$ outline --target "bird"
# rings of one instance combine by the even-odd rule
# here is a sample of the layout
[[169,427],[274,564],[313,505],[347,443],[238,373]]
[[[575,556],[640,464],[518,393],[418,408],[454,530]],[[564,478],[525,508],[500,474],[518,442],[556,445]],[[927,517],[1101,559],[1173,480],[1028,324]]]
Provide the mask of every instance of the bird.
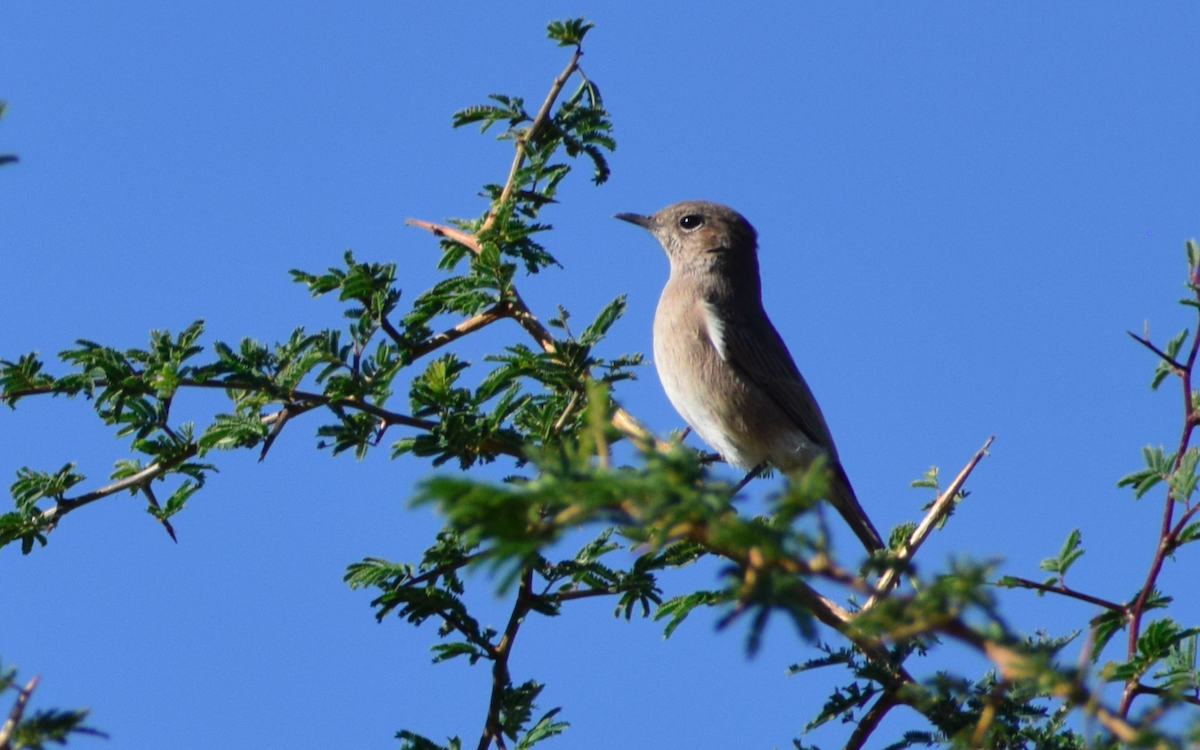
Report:
[[619,213],[613,217],[648,229],[664,248],[670,263],[670,275],[658,302],[653,327],[653,355],[658,375],[672,405],[702,440],[718,452],[725,461],[750,472],[747,480],[769,466],[788,472],[805,469],[822,456],[829,473],[828,499],[871,553],[884,548],[883,541],[860,504],[840,460],[830,430],[811,391],[762,306],[756,230],[740,213],[724,205],[699,200],[675,203],[651,215]]

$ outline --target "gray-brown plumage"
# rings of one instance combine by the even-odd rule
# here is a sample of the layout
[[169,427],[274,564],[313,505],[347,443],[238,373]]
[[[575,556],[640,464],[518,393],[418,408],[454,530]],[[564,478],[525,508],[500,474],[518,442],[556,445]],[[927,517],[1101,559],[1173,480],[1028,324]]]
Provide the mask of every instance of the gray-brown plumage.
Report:
[[748,471],[767,464],[787,472],[805,468],[819,455],[825,455],[830,471],[829,499],[870,552],[884,547],[880,537],[863,510],[838,459],[836,447],[818,405],[786,347],[762,308],[756,231],[739,213],[725,206],[703,201],[676,203],[652,215],[619,214],[615,217],[642,226],[655,235],[670,259],[670,276],[659,300],[654,323],[653,347],[655,364],[666,393],[678,412],[699,436],[729,462]]

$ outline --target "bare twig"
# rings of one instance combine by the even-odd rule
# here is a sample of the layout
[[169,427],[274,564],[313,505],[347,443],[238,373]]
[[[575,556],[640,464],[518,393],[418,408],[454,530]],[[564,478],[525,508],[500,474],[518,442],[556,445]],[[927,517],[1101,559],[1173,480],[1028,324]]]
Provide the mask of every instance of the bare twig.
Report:
[[459,229],[422,220],[409,218],[404,221],[406,225],[422,228],[439,237],[444,237],[464,246],[476,255],[480,254],[481,249],[475,236]]
[[1136,341],[1144,346],[1154,353],[1168,365],[1176,375],[1182,376],[1184,370],[1184,366],[1180,364],[1173,358],[1157,347],[1145,337],[1135,334],[1131,331],[1127,331],[1127,334]]
[[1126,606],[1081,592],[1062,585],[1057,586],[1041,583],[1020,577],[1009,576],[1006,580],[1018,587],[1056,594],[1097,605],[1106,609],[1119,612],[1127,612]]
[[571,393],[571,395],[561,414],[552,427],[552,431],[556,433],[562,430],[563,427],[574,411],[580,399],[580,391],[576,390]]
[[21,721],[27,703],[38,683],[40,678],[35,675],[24,688],[18,689],[18,696],[5,722],[0,728],[0,750],[10,750],[13,735]]
[[484,557],[492,551],[489,549],[465,556],[449,563],[438,566],[432,570],[408,580],[402,584],[409,587],[416,586],[445,575],[461,568],[480,558]]
[[264,441],[259,457],[259,462],[264,461],[267,454],[283,428],[293,414],[292,404],[285,404],[281,409],[273,414],[271,429]]
[[[941,493],[925,516],[904,545],[895,555],[896,563],[910,559],[916,552],[946,512],[951,508],[967,478],[986,454],[994,439],[991,435],[968,462],[948,487]],[[891,589],[898,575],[899,567],[891,567],[881,578],[877,586],[876,591],[863,607],[863,611],[870,609]]]
[[[503,318],[510,317],[509,304],[502,302],[463,321],[441,333],[434,335],[424,342],[408,351],[409,358],[415,360],[435,350]],[[400,343],[398,332],[393,338]]]

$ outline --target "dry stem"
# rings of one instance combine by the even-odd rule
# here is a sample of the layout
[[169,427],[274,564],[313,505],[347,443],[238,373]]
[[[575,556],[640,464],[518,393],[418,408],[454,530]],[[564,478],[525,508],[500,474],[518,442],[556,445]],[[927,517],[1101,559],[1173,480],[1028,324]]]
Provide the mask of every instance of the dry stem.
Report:
[[[966,480],[977,465],[986,454],[994,439],[991,435],[959,473],[951,484],[941,493],[925,516],[904,545],[895,555],[897,563],[910,559],[923,543],[935,526],[952,506]],[[898,575],[899,567],[892,567],[881,577],[875,592],[862,608],[863,611],[869,610],[891,589]]]

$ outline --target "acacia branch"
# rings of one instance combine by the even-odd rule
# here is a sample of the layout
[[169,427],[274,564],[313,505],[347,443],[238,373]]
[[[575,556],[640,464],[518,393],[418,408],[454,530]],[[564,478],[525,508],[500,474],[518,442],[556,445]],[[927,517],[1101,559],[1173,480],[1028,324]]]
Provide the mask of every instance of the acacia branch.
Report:
[[[478,231],[484,233],[493,227],[500,211],[511,199],[516,187],[517,176],[525,159],[525,149],[535,138],[549,120],[551,111],[564,86],[575,72],[580,72],[579,61],[583,53],[578,45],[567,65],[554,80],[540,108],[523,134],[516,139],[514,156],[509,173],[501,192]],[[507,316],[517,321],[545,352],[553,353],[556,349],[553,335],[532,313],[514,286],[510,290],[512,298],[506,311]],[[617,406],[611,423],[642,448],[654,448],[661,451],[669,450],[670,444],[659,440],[622,407]],[[418,219],[405,220],[406,225],[418,227],[459,244],[477,255],[482,251],[477,236],[463,230]]]
[[860,750],[882,720],[891,709],[900,704],[897,696],[899,688],[894,686],[886,689],[875,703],[859,721],[845,745],[845,750]]
[[78,508],[100,499],[126,490],[137,489],[145,489],[151,481],[169,472],[183,462],[197,454],[199,448],[194,444],[190,444],[180,455],[169,461],[156,462],[136,473],[75,498],[62,498],[54,505],[38,514],[38,523],[47,531],[53,529],[60,519],[68,513]]
[[409,218],[404,221],[406,225],[413,226],[424,229],[439,237],[443,237],[462,245],[478,256],[481,250],[477,240],[472,234],[455,228],[418,219]]
[[555,593],[550,595],[556,600],[560,602],[610,595],[615,595],[624,592],[616,589],[575,589],[568,591]]
[[527,566],[522,573],[517,596],[503,635],[493,651],[492,687],[485,727],[478,743],[478,750],[486,750],[493,740],[500,749],[504,750],[503,729],[500,716],[505,691],[510,683],[508,663],[512,648],[519,629],[530,609],[533,597],[532,588],[533,569]]
[[[530,310],[516,289],[510,288],[511,298],[500,311],[499,306],[491,308],[503,317],[511,318],[520,324],[544,352],[553,353],[557,350],[553,335]],[[617,405],[610,422],[640,448],[657,450],[663,452],[670,450],[670,443],[660,440],[647,428],[622,407]],[[406,219],[406,224],[424,229],[435,235],[452,239],[476,254],[480,252],[479,243],[474,236],[451,227],[417,219]]]
[[[1174,552],[1174,538],[1172,524],[1175,502],[1174,490],[1168,485],[1165,499],[1159,538],[1147,577],[1130,611],[1127,644],[1127,659],[1132,659],[1136,655],[1141,623],[1150,594],[1154,590],[1167,556]],[[1197,356],[1200,351],[1200,330],[1193,336],[1186,361],[1179,367],[1182,389],[1184,420],[1181,437],[1173,460],[1173,470],[1177,471],[1181,465],[1197,421],[1197,414],[1193,405],[1192,386],[1192,377]],[[1121,717],[1127,716],[1137,692],[1136,681],[1126,681],[1118,711]],[[1200,268],[1189,268],[1189,277],[1197,302],[1200,302],[1200,289],[1197,285]],[[1159,353],[1148,341],[1134,336],[1140,342]]]
[[1128,614],[1128,609],[1126,605],[1120,604],[1072,589],[1061,584],[1057,586],[1041,583],[1020,577],[1008,576],[1005,580],[1017,587],[1036,590],[1048,593],[1052,593],[1094,604],[1109,610]]
[[1139,683],[1135,685],[1135,693],[1140,694],[1147,694],[1162,697],[1166,696],[1176,700],[1180,700],[1193,705],[1200,706],[1200,699],[1193,695],[1187,695],[1169,691]]
[[[361,411],[379,418],[383,426],[402,425],[430,432],[438,423],[390,411],[356,398],[331,398],[322,394],[300,391],[281,394],[278,389],[254,382],[233,380],[205,380],[181,379],[180,385],[186,387],[240,390],[263,393],[285,402],[281,410],[260,416],[262,424],[272,426],[260,454],[261,461],[285,424],[293,417],[323,406],[333,409],[347,409]],[[36,523],[45,531],[53,530],[59,521],[68,513],[103,498],[128,490],[142,490],[153,505],[157,503],[149,489],[151,482],[163,476],[200,452],[198,444],[192,443],[171,460],[154,462],[136,473],[74,498],[62,498],[52,506],[39,512]],[[520,447],[496,438],[488,438],[476,448],[482,452],[505,454],[517,458],[526,457]],[[16,394],[21,396],[54,393],[53,386],[41,386]],[[162,520],[163,524],[174,539],[175,535],[168,521]],[[93,382],[96,387],[105,387],[108,383],[102,379]]]
[[951,483],[938,497],[925,516],[906,542],[895,554],[895,565],[887,570],[876,587],[876,591],[862,608],[863,611],[869,610],[890,590],[899,574],[898,564],[911,558],[923,543],[936,525],[955,503],[960,490],[971,473],[987,452],[995,437],[991,435],[968,462]]
[[514,157],[505,185],[480,229],[480,232],[485,232],[493,227],[499,212],[511,199],[516,186],[517,175],[524,162],[526,146],[530,144],[548,120],[554,103],[568,80],[578,67],[578,62],[583,53],[581,47],[577,46],[575,51],[564,70],[555,78],[541,107],[524,133],[516,140]]
[[[416,360],[435,350],[503,318],[511,317],[508,303],[502,302],[463,321],[441,333],[435,335],[418,345],[407,350],[408,357],[412,360]],[[402,340],[397,332],[393,337],[395,341],[403,346]]]

